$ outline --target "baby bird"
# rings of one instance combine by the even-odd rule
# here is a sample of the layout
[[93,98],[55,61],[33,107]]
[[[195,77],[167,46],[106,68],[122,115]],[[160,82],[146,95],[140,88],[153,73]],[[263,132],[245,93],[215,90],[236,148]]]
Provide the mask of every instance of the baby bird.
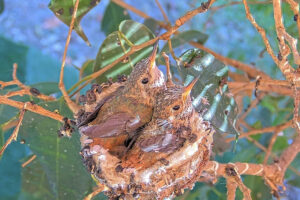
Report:
[[97,142],[101,145],[109,149],[116,148],[114,149],[122,148],[116,151],[122,152],[125,147],[123,143],[133,137],[137,130],[151,120],[154,104],[155,96],[160,90],[165,88],[165,82],[163,73],[158,69],[155,63],[155,59],[157,50],[157,44],[156,44],[151,55],[147,58],[137,63],[124,85],[116,94],[102,105],[98,112],[97,117],[86,126],[81,126],[80,132]]
[[173,84],[168,80],[167,89],[158,93],[152,119],[140,133],[138,138],[133,147],[127,154],[122,166],[125,168],[130,166],[146,168],[150,166],[158,160],[163,159],[166,155],[178,150],[187,142],[193,142],[197,140],[197,132],[202,132],[198,130],[203,128],[201,123],[198,124],[199,120],[198,113],[194,110],[191,99],[189,95],[193,87],[198,79],[194,79],[189,85],[185,87]]
[[[140,154],[144,154],[143,158],[148,158],[150,163],[154,163],[157,157],[158,153],[168,154],[180,149],[184,144],[186,142],[195,142],[200,136],[198,134],[211,127],[206,127],[210,124],[202,120],[202,119],[193,107],[190,95],[191,90],[198,80],[198,78],[194,79],[190,84],[185,87],[184,86],[176,85],[172,82],[172,77],[170,72],[169,59],[164,53],[163,55],[166,61],[167,71],[167,76],[166,89],[159,92],[157,96],[152,119],[142,131],[133,148],[126,157],[128,159],[125,163],[131,162],[130,159],[137,160],[131,155],[137,153]],[[155,158],[146,154],[151,152],[156,153]],[[144,164],[146,161],[142,159],[141,165],[146,168]]]

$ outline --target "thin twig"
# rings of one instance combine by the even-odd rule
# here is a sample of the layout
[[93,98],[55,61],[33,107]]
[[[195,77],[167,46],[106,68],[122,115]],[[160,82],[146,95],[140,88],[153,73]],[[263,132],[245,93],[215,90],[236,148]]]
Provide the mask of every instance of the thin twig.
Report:
[[6,98],[7,97],[0,96],[0,104],[4,104],[20,109],[22,109],[26,103],[26,110],[51,118],[58,121],[63,122],[63,118],[65,118],[59,114],[50,111],[45,109],[42,107],[38,105],[30,103],[31,102],[25,102],[27,103],[20,102]]
[[8,86],[15,85],[22,89],[15,91],[10,91],[6,94],[2,96],[8,97],[19,96],[27,95],[34,96],[42,100],[47,101],[51,101],[55,100],[55,98],[50,96],[45,95],[39,92],[37,89],[31,88],[23,84],[17,77],[17,70],[18,66],[17,63],[14,63],[13,66],[13,71],[12,76],[13,80],[8,82],[0,81],[0,84],[2,89]]
[[25,167],[33,161],[36,157],[36,155],[34,155],[30,157],[26,162],[22,163],[22,165],[21,165],[23,169]]
[[98,184],[96,190],[95,190],[84,198],[84,200],[90,200],[94,197],[100,193],[105,190],[105,186],[99,183]]
[[297,50],[297,40],[290,36],[286,31],[283,23],[283,19],[281,7],[281,1],[279,0],[273,0],[274,14],[274,16],[276,31],[278,39],[281,59],[279,59],[278,66],[285,77],[290,83],[293,89],[294,93],[293,98],[294,96],[294,109],[293,124],[299,134],[300,134],[300,125],[298,121],[299,101],[296,100],[300,97],[298,97],[298,91],[297,86],[299,86],[300,85],[300,81],[298,75],[290,64],[288,60],[288,57],[291,51],[289,47],[285,42],[285,39],[289,43],[292,49],[295,64],[300,63],[300,60],[299,53]]
[[294,14],[294,21],[296,21],[298,29],[299,38],[297,39],[300,39],[300,24],[299,9],[299,3],[297,1],[291,0],[286,0],[286,1],[290,6],[290,7]]
[[79,110],[80,109],[78,105],[72,101],[67,92],[63,81],[64,77],[64,71],[65,63],[67,52],[68,47],[70,42],[71,36],[72,31],[74,26],[76,15],[79,3],[79,0],[76,0],[76,2],[74,6],[74,10],[72,15],[72,19],[69,28],[69,30],[65,46],[62,62],[60,75],[59,86],[60,89],[67,104],[73,113],[77,113]]
[[288,148],[284,150],[279,159],[279,165],[283,172],[282,177],[282,179],[284,175],[286,170],[291,163],[293,161],[300,151],[300,137],[298,133],[292,144],[287,147]]
[[[235,5],[239,5],[243,3],[239,1],[235,1],[233,2],[229,2],[229,3],[218,6],[215,6],[210,9],[213,11],[215,11],[219,9]],[[254,4],[252,5],[256,4],[260,5],[261,4],[269,4],[273,2],[269,0],[267,1],[261,1],[249,2],[249,4]]]
[[0,155],[1,157],[3,153],[7,147],[13,140],[15,141],[17,140],[18,132],[19,134],[19,129],[22,123],[22,119],[23,120],[27,105],[26,102],[20,112],[18,122],[13,132],[7,140],[3,146],[0,151]]
[[[258,91],[266,93],[275,93],[286,96],[289,96],[293,97],[293,91],[290,86],[290,85],[287,81],[281,80],[261,80],[260,83],[257,88]],[[230,91],[233,95],[237,95],[240,93],[247,93],[249,90],[250,92],[254,90],[256,85],[255,82],[250,82],[246,81],[240,82],[236,81],[234,82],[228,82],[228,84]]]
[[180,59],[175,55],[172,45],[171,39],[170,39],[167,41],[168,43],[169,50],[173,58],[177,63],[177,65],[180,61]]
[[280,132],[274,132],[274,133],[271,138],[264,158],[263,164],[267,164],[269,157],[271,154],[273,146]]
[[0,126],[1,127],[3,132],[4,132],[16,126],[18,122],[18,117],[17,115],[13,117],[6,122],[4,123]]
[[226,178],[226,182],[227,194],[227,200],[235,200],[236,192],[236,190],[238,186],[236,182],[231,178]]
[[129,10],[146,19],[151,18],[150,16],[143,12],[137,9],[133,6],[132,6],[121,0],[113,0],[111,1],[122,7]]
[[201,6],[195,9],[188,12],[183,16],[177,19],[174,26],[171,27],[166,33],[162,34],[159,38],[163,40],[168,40],[170,37],[172,35],[184,24],[196,15],[200,13],[206,12],[211,6],[215,1],[216,0],[210,0],[206,2],[201,4]]
[[[258,142],[252,138],[251,137],[247,137],[247,139],[260,149],[266,153],[267,153],[268,149],[267,151],[267,148],[266,148]],[[296,175],[300,176],[300,172],[292,166],[290,165],[289,164],[288,169],[289,169],[295,173]],[[270,154],[274,160],[278,160],[278,156],[277,156],[272,152],[270,152]]]
[[[245,133],[241,133],[241,136],[240,134],[239,139],[253,135],[265,133],[272,132],[280,132],[287,128],[292,127],[293,121],[291,120],[289,121],[284,123],[276,126],[273,126],[260,129],[255,129]],[[234,136],[233,138],[230,138],[226,139],[226,142],[230,142],[235,140]]]
[[270,55],[275,63],[278,64],[278,59],[275,55],[273,50],[267,37],[266,34],[265,30],[260,26],[257,24],[254,18],[251,13],[248,5],[247,0],[243,0],[244,8],[245,6],[246,16],[248,19],[257,30],[260,34],[266,47],[267,51]]
[[164,21],[169,24],[170,23],[168,18],[166,14],[159,1],[157,0],[155,0],[155,1],[161,12],[164,18]]
[[257,98],[256,98],[252,101],[251,102],[249,106],[245,112],[239,117],[239,120],[244,120],[253,108],[254,108],[258,105],[261,100],[265,95],[264,93],[260,93]]

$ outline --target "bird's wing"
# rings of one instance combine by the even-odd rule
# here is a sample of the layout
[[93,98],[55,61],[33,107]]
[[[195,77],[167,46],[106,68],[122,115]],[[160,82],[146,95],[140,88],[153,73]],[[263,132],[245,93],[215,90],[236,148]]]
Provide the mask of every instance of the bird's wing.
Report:
[[163,134],[149,137],[150,138],[144,138],[140,141],[138,143],[139,147],[145,152],[168,152],[173,151],[177,149],[182,146],[185,141],[185,138],[180,137],[177,135],[166,133],[167,134]]
[[113,97],[114,97],[114,93],[111,95],[106,97],[100,101],[97,105],[95,109],[92,113],[88,115],[86,119],[79,123],[81,124],[78,125],[78,129],[79,128],[86,125],[92,121],[96,118],[99,112],[103,105]]
[[88,136],[92,138],[102,138],[118,136],[118,135],[127,133],[126,130],[126,125],[133,120],[135,120],[136,119],[127,113],[123,112],[124,113],[117,113],[110,116],[103,122],[102,123],[89,126],[82,127],[80,130],[83,134]]

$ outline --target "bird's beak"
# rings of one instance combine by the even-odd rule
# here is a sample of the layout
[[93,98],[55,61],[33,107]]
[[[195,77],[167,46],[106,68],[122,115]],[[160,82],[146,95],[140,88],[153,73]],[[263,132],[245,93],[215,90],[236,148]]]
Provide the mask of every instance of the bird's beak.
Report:
[[196,83],[199,79],[199,75],[198,77],[194,79],[191,83],[184,87],[183,94],[182,93],[183,101],[185,102],[188,96],[189,96],[192,89]]
[[155,68],[156,64],[155,63],[156,55],[158,46],[158,42],[157,41],[153,48],[153,50],[149,58],[149,71],[150,71]]

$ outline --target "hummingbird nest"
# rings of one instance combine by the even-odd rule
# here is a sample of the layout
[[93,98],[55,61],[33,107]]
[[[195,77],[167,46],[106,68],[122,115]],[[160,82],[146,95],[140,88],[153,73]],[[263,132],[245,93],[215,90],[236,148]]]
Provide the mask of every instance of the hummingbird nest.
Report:
[[[195,183],[199,179],[204,167],[210,158],[214,130],[208,122],[203,120],[200,114],[193,107],[190,95],[190,91],[198,79],[194,80],[186,87],[174,84],[167,64],[167,81],[165,81],[163,75],[154,64],[156,48],[151,57],[138,63],[129,77],[120,76],[117,82],[110,82],[99,85],[95,84],[80,99],[84,103],[83,108],[77,115],[77,122],[81,135],[81,155],[87,169],[101,184],[105,185],[105,194],[111,199],[143,199],[147,200],[154,199],[171,199],[183,193],[185,189],[192,189]],[[132,118],[128,117],[132,114],[137,116]],[[147,116],[145,121],[142,116]],[[123,109],[120,114],[119,108]],[[129,109],[124,111],[124,107]]]
[[[110,152],[94,140],[81,133],[81,142],[82,148],[81,153],[85,166],[94,177],[107,187],[105,194],[112,199],[158,199],[171,198],[183,194],[185,188],[192,189],[200,176],[204,166],[210,157],[213,130],[211,126],[199,116],[198,120],[195,122],[202,130],[191,135],[186,132],[190,132],[189,127],[179,127],[177,132],[184,138],[184,142],[181,147],[171,152],[156,152],[146,155],[137,154],[129,158],[131,149],[128,143],[124,143],[126,153],[121,157]],[[123,87],[124,82],[121,81],[113,83],[108,83],[101,85],[94,85],[91,90],[87,91],[84,109],[78,113],[77,124],[81,126],[85,126],[96,118],[97,114],[104,99],[110,99],[119,90]],[[123,163],[130,163],[128,167],[123,167]],[[150,161],[155,159],[155,163]]]

